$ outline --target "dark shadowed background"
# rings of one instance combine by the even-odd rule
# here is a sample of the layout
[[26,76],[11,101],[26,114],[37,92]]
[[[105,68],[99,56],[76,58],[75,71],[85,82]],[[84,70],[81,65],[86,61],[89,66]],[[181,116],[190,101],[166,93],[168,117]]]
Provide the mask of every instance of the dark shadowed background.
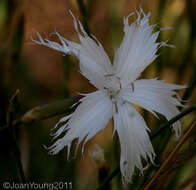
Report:
[[[20,118],[27,110],[77,95],[81,93],[93,92],[94,88],[78,71],[78,61],[70,56],[64,56],[60,53],[45,47],[36,45],[31,42],[31,36],[36,39],[35,30],[39,31],[42,36],[57,41],[56,36],[49,36],[52,32],[57,31],[66,38],[73,41],[79,41],[73,26],[73,20],[69,13],[70,9],[82,22],[87,30],[94,34],[103,45],[110,58],[113,59],[114,49],[118,47],[123,37],[123,17],[141,6],[145,12],[150,11],[152,15],[151,20],[152,24],[158,23],[158,27],[172,26],[172,30],[162,31],[159,40],[163,41],[169,39],[169,43],[175,45],[175,48],[161,48],[159,57],[143,72],[142,77],[149,78],[157,77],[171,83],[188,84],[189,88],[179,93],[188,107],[196,103],[195,87],[196,83],[195,44],[196,9],[196,0],[88,0],[84,1],[80,0],[0,0],[0,126],[0,183],[6,181],[48,183],[59,182],[72,182],[73,189],[96,189],[99,184],[98,175],[101,167],[105,167],[107,175],[119,165],[119,155],[120,151],[117,136],[112,137],[112,122],[101,132],[87,144],[84,155],[79,151],[75,159],[66,160],[66,149],[54,156],[49,155],[43,145],[51,145],[50,131],[63,114],[43,120],[34,121],[26,124],[11,125],[14,121]],[[186,143],[184,147],[176,157],[175,167],[166,170],[157,183],[152,189],[174,189],[191,190],[196,189],[196,147],[195,142],[196,132]],[[154,147],[160,161],[164,161],[176,144],[173,137],[170,138],[168,130],[153,141]],[[105,161],[103,165],[93,160],[90,155],[94,150],[95,143],[104,149]],[[165,122],[162,116],[159,121],[150,114],[140,109],[151,130]],[[142,186],[157,169],[153,167],[143,180],[137,176],[133,180],[134,184],[126,189],[141,189]],[[119,173],[111,182],[111,189],[122,189],[121,177]],[[184,132],[194,118],[194,112],[181,119]],[[21,92],[16,92],[17,88]]]

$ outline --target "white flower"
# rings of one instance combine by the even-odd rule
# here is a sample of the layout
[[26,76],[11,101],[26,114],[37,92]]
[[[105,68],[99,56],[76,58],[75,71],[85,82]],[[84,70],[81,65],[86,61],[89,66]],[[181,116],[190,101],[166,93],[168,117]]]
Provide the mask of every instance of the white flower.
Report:
[[[99,131],[104,129],[110,119],[113,118],[114,122],[114,132],[117,131],[120,140],[121,148],[121,153],[120,166],[122,175],[126,182],[130,182],[136,166],[142,172],[144,169],[141,159],[153,162],[155,155],[152,145],[147,132],[149,130],[143,118],[134,107],[133,104],[138,105],[151,112],[156,116],[156,112],[165,116],[168,120],[180,113],[176,106],[183,106],[180,102],[177,94],[174,90],[185,88],[185,86],[171,84],[155,79],[146,79],[136,80],[147,66],[154,61],[157,56],[157,50],[163,46],[171,46],[164,42],[156,42],[159,32],[152,32],[155,25],[150,25],[149,22],[150,13],[146,14],[141,10],[135,12],[124,18],[124,38],[120,46],[115,53],[113,65],[110,61],[101,44],[94,37],[92,38],[85,32],[81,23],[72,14],[74,21],[74,25],[81,43],[76,43],[63,38],[59,33],[55,33],[59,38],[61,44],[42,38],[38,32],[39,41],[33,40],[37,44],[46,46],[66,54],[71,54],[77,57],[79,60],[80,71],[98,90],[92,93],[87,94],[79,101],[80,103],[75,111],[71,114],[61,119],[56,126],[61,122],[65,124],[57,130],[53,137],[56,138],[64,132],[66,132],[64,136],[58,139],[49,149],[51,154],[56,154],[66,146],[68,147],[68,157],[73,139],[78,139],[78,146],[84,139],[83,148],[87,141],[96,135]],[[173,129],[178,137],[180,135],[181,123],[178,121],[173,124]],[[129,24],[129,17],[136,14],[137,18],[133,23]]]

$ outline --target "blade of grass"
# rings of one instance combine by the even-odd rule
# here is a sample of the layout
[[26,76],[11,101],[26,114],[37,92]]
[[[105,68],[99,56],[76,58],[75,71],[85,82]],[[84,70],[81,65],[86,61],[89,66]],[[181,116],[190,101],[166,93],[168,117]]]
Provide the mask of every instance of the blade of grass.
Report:
[[196,65],[192,73],[192,77],[191,75],[189,82],[188,87],[185,91],[185,92],[182,98],[183,101],[187,101],[192,94],[193,90],[194,91],[196,84],[196,79],[195,75],[196,71]]
[[10,101],[9,107],[7,113],[7,128],[10,130],[11,134],[10,140],[13,142],[13,150],[16,160],[19,178],[21,179],[21,182],[25,183],[25,175],[23,169],[21,158],[21,154],[20,149],[18,145],[16,136],[15,132],[15,128],[12,123],[12,121],[14,118],[18,110],[19,105],[18,98],[19,90],[16,90],[16,91],[11,98]]
[[[158,61],[157,59],[156,67],[156,71],[159,76],[161,76],[162,71],[164,68],[163,57],[162,53],[159,57]],[[164,12],[166,4],[166,0],[163,0],[159,1],[158,16],[158,20],[162,20],[163,16],[164,16]],[[159,41],[163,41],[162,38],[162,33],[160,32],[158,39]]]
[[88,16],[86,8],[84,4],[83,0],[77,0],[78,6],[81,13],[84,26],[84,28],[88,35],[90,36],[90,31],[88,23]]

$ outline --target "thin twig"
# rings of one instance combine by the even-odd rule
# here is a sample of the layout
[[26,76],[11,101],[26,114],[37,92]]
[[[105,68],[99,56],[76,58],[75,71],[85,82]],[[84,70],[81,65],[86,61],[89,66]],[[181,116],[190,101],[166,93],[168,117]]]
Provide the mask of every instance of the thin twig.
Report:
[[148,190],[154,183],[160,175],[163,170],[173,158],[177,153],[181,147],[185,142],[190,135],[193,130],[196,126],[196,122],[195,120],[192,124],[187,130],[176,146],[174,149],[169,155],[162,165],[159,169],[155,174],[153,177],[144,188],[141,189],[143,190]]

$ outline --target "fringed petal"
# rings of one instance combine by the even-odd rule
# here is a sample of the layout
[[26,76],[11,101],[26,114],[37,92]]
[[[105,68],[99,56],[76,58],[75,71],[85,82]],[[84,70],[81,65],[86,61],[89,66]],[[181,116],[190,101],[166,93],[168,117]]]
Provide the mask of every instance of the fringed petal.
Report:
[[37,31],[35,31],[36,34],[39,40],[36,40],[31,37],[31,40],[36,44],[45,46],[58,51],[62,52],[64,54],[73,54],[73,52],[68,46],[61,36],[60,35],[59,33],[55,32],[55,33],[59,38],[59,39],[61,42],[61,44],[57,43],[58,42],[50,41],[50,40],[46,38],[47,39],[43,39],[39,32]]
[[[80,43],[77,43],[70,41],[63,37],[57,32],[51,33],[57,35],[61,43],[54,42],[47,39],[43,39],[40,34],[36,31],[36,34],[39,40],[32,39],[33,42],[39,45],[43,45],[66,54],[71,54],[75,56],[79,59],[80,63],[79,65],[80,67],[81,72],[93,85],[99,89],[103,88],[104,82],[104,75],[110,74],[113,73],[113,68],[109,58],[105,52],[104,49],[101,44],[97,39],[94,39],[87,35],[80,21],[77,20],[74,16],[70,10],[70,14],[72,15],[74,22],[74,26],[80,40]],[[80,29],[81,33],[79,31]]]
[[142,174],[145,168],[147,168],[142,165],[142,158],[148,163],[149,161],[153,163],[153,162],[155,155],[154,151],[147,132],[150,129],[148,129],[144,120],[140,114],[138,113],[134,107],[127,103],[123,103],[125,104],[118,104],[118,110],[119,111],[114,114],[114,127],[118,134],[120,142],[121,148],[121,152],[120,167],[123,178],[126,183],[131,182],[132,176],[133,176],[135,167],[139,169]]
[[[110,119],[111,119],[113,111],[113,106],[111,100],[107,97],[105,93],[101,91],[97,91],[86,95],[85,97],[80,100],[81,102],[73,114],[64,119],[63,118],[63,122],[67,121],[66,124],[59,129],[57,131],[54,135],[57,137],[64,131],[67,130],[66,134],[61,138],[60,138],[50,147],[49,148],[50,153],[52,154],[56,154],[66,146],[68,147],[68,158],[69,156],[71,144],[74,139],[78,139],[78,145],[85,139],[84,143],[83,144],[83,148],[86,143],[89,140],[94,136],[101,130],[104,129]],[[82,147],[82,151],[83,153],[83,149]],[[68,121],[66,120],[69,119]]]
[[[162,81],[155,79],[143,79],[139,80],[134,81],[134,90],[130,88],[127,88],[122,91],[120,96],[126,101],[136,104],[153,113],[155,112],[159,113],[163,115],[169,120],[181,112],[176,108],[179,106],[183,106],[180,101],[180,99],[176,92],[173,90],[177,90],[182,89],[187,87],[185,86],[166,83]],[[180,137],[181,128],[181,124],[179,120],[172,125],[178,139],[179,135]]]
[[149,25],[150,12],[146,15],[141,8],[141,10],[136,12],[137,18],[135,22],[129,24],[129,17],[136,14],[132,14],[124,18],[124,37],[122,42],[120,46],[115,53],[114,62],[114,66],[116,74],[121,78],[124,87],[128,82],[133,81],[140,76],[143,71],[158,55],[156,55],[158,49],[163,46],[171,46],[164,42],[156,42],[159,35],[159,31],[154,33],[153,34],[153,29],[155,25]]

